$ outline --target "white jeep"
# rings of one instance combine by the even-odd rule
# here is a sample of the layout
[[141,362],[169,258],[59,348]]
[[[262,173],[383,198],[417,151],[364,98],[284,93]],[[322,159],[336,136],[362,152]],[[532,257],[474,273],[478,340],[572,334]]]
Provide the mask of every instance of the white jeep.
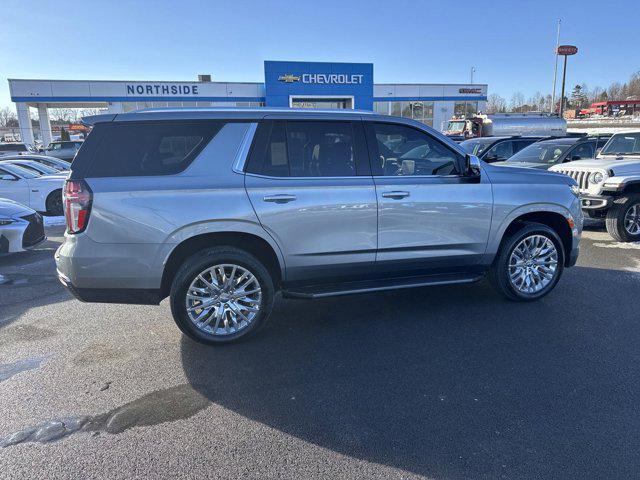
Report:
[[548,170],[563,173],[570,176],[578,182],[582,208],[591,218],[605,218],[607,231],[614,239],[625,242],[640,241],[640,132],[627,132],[613,135],[594,160],[580,160],[553,166]]

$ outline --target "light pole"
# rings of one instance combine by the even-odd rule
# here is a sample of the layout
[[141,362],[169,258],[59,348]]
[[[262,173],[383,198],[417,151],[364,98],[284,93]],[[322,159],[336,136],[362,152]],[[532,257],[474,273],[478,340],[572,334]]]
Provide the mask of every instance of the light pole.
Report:
[[557,74],[558,58],[559,54],[558,53],[560,33],[561,19],[558,19],[557,33],[557,37],[555,53],[555,58],[554,77],[553,82],[552,99],[550,108],[552,113],[555,109],[555,98],[556,86]]
[[470,76],[470,84],[473,84],[473,79],[474,73],[476,70],[474,66],[471,67]]

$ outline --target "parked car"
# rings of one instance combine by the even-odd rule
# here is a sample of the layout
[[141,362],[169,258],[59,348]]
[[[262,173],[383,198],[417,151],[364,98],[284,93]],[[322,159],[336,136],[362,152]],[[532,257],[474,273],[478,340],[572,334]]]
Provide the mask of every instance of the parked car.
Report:
[[574,180],[559,174],[495,167],[465,153],[457,144],[419,121],[356,111],[285,110],[260,108],[235,111],[213,109],[145,111],[83,119],[95,125],[73,163],[64,195],[68,234],[55,256],[61,282],[82,301],[156,304],[168,295],[174,319],[184,334],[207,344],[228,343],[255,332],[268,318],[277,291],[288,297],[313,298],[431,285],[460,284],[481,280],[487,273],[498,291],[515,302],[536,300],[553,290],[564,269],[576,263],[583,220]]
[[71,162],[78,151],[84,142],[81,141],[60,141],[50,143],[46,148],[43,153],[48,156],[56,157]]
[[10,253],[19,252],[34,246],[40,243],[46,239],[44,230],[44,226],[42,216],[34,210],[26,206],[8,199],[0,198],[0,255]]
[[55,169],[60,172],[67,172],[70,168],[70,162],[55,157],[51,157],[43,155],[29,154],[23,155],[8,155],[0,158],[0,160],[29,160],[34,161]]
[[0,160],[0,165],[6,163],[12,164],[42,175],[55,175],[65,177],[66,175],[60,171],[56,169],[32,160],[24,159],[13,159],[13,156],[9,159],[2,157]]
[[549,170],[564,173],[577,181],[580,188],[582,207],[590,217],[606,219],[606,230],[614,239],[624,242],[640,242],[640,131],[614,134],[593,160],[583,160],[555,166]]
[[493,163],[497,166],[524,167],[545,170],[555,165],[573,161],[594,158],[598,148],[600,148],[606,143],[606,139],[601,138],[583,137],[564,137],[545,140],[543,140],[530,145],[512,156],[506,161]]
[[519,151],[535,142],[540,141],[543,137],[504,136],[502,137],[483,137],[466,140],[460,143],[460,146],[469,154],[475,155],[486,162],[489,163],[497,162],[506,160]]
[[62,215],[62,189],[64,182],[64,176],[56,176],[42,175],[19,166],[4,162],[0,162],[0,197],[7,198],[28,206],[34,210],[52,215]]
[[25,153],[31,153],[32,151],[30,146],[24,143],[14,142],[10,142],[8,143],[0,143],[0,157],[7,155],[13,155]]

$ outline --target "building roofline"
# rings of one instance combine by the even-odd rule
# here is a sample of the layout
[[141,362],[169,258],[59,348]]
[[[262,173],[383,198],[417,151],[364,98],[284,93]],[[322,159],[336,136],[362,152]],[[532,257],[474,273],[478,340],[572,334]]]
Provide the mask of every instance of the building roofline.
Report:
[[22,81],[37,82],[81,82],[104,83],[164,83],[173,84],[171,83],[180,84],[186,83],[205,84],[247,84],[264,85],[264,82],[258,82],[226,81],[211,81],[203,82],[196,80],[173,80],[169,81],[163,80],[101,80],[79,79],[37,79],[33,78],[29,79],[21,78],[7,78],[8,82]]

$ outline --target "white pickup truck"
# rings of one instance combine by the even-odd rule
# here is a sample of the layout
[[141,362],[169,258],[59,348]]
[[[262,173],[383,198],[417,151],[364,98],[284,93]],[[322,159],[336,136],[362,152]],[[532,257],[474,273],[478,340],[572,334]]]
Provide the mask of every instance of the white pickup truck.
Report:
[[593,218],[606,218],[606,229],[615,240],[627,242],[640,241],[640,131],[614,134],[594,160],[580,160],[553,166],[548,170],[563,173],[570,176],[579,183],[581,203],[584,212]]

